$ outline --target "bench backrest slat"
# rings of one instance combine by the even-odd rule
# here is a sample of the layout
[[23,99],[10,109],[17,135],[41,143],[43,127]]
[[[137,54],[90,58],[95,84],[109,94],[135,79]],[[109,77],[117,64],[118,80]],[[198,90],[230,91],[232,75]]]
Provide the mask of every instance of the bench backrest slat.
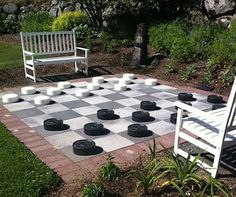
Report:
[[75,34],[73,31],[62,31],[58,32],[39,32],[21,33],[22,44],[23,50],[31,52],[42,55],[51,54],[55,54],[66,53],[75,52],[76,49]]

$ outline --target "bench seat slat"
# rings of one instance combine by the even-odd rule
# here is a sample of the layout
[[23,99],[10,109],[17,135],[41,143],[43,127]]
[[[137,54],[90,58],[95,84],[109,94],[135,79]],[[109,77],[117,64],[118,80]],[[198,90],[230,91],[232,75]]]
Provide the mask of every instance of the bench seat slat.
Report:
[[[87,60],[87,58],[83,57],[68,56],[65,56],[61,57],[57,57],[47,58],[35,59],[35,65],[42,65],[49,64],[60,63],[64,62],[62,63],[67,63],[71,62]],[[26,63],[28,65],[33,65],[33,64],[32,60],[27,60]]]

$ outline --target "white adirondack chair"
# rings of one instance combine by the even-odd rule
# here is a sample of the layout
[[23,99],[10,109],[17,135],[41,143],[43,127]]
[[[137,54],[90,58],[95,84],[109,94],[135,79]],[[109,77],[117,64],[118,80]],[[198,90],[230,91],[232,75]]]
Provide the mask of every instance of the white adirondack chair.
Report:
[[[236,78],[235,78],[228,101],[226,107],[217,110],[206,112],[200,110],[196,108],[190,106],[178,101],[174,104],[178,107],[178,111],[176,127],[174,147],[174,151],[176,155],[180,155],[186,158],[188,157],[189,153],[179,147],[180,138],[181,138],[196,146],[213,155],[214,158],[212,167],[206,163],[201,160],[198,161],[200,165],[206,170],[211,173],[211,177],[216,177],[220,161],[223,146],[232,145],[232,141],[236,141],[236,123],[235,119],[236,109]],[[183,119],[183,116],[184,110],[190,112],[189,116]],[[191,155],[189,160],[194,161],[195,156]],[[196,138],[190,134],[193,134],[198,137]]]

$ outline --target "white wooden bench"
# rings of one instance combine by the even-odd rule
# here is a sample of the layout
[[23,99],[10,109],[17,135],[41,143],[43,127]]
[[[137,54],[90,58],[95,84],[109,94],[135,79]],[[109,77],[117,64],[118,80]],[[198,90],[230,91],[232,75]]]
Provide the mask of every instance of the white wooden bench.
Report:
[[[177,122],[176,127],[175,137],[174,152],[177,154],[187,158],[190,153],[189,153],[182,149],[179,145],[181,138],[192,144],[213,155],[214,159],[213,161],[213,165],[209,165],[209,163],[204,162],[201,160],[198,161],[200,166],[209,172],[210,172],[213,177],[216,177],[219,165],[222,152],[222,149],[232,145],[232,144],[236,143],[236,121],[235,117],[236,113],[236,79],[235,79],[226,107],[224,108],[207,112],[197,109],[179,101],[178,100],[175,104],[178,108]],[[184,110],[190,112],[189,116],[183,119]],[[192,154],[189,160],[193,161],[195,158]],[[197,137],[198,138],[193,137],[192,134]]]
[[[76,46],[76,36],[74,31],[62,31],[60,32],[35,32],[25,33],[21,32],[21,39],[23,55],[24,67],[25,73],[25,77],[32,79],[36,82],[36,67],[42,65],[55,64],[64,63],[68,63],[75,62],[75,71],[78,72],[78,63],[84,64],[86,66],[83,70],[84,73],[88,74],[88,49],[82,48]],[[82,57],[77,54],[78,50],[81,50],[84,54]]]

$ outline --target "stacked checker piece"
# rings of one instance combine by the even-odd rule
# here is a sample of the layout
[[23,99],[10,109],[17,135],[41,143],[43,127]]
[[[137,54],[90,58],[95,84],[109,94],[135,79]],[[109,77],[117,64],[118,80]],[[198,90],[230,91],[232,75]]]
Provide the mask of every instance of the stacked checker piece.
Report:
[[[148,112],[140,111],[135,111],[132,115],[132,120],[138,123],[136,124],[132,124],[128,126],[128,135],[135,137],[143,137],[147,136],[152,135],[152,132],[148,130],[147,126],[142,124],[142,122],[152,121],[153,119]],[[38,96],[34,98],[35,105],[47,105],[51,103],[51,96],[56,96],[62,94],[62,90],[71,88],[71,82],[59,82],[57,87],[47,89],[47,96]],[[104,83],[104,77],[93,77],[92,82],[87,85],[87,88],[79,88],[75,90],[75,95],[78,97],[87,97],[91,94],[90,91],[99,90],[102,83]],[[93,141],[89,140],[82,140],[78,146],[78,142],[73,143],[75,148],[74,153],[81,155],[92,154],[94,149],[96,145]],[[109,133],[108,129],[104,128],[104,126],[96,122],[92,122],[84,125],[84,132],[88,135],[105,135]],[[135,76],[132,74],[124,74],[123,77],[119,81],[119,83],[114,85],[114,90],[118,92],[129,90],[128,86],[131,84]],[[65,126],[62,120],[58,119],[49,119],[44,121],[44,126],[46,130],[56,131],[63,130]],[[119,116],[115,114],[113,110],[107,109],[102,109],[97,112],[98,119],[107,120],[105,119],[111,120],[119,118]],[[142,101],[140,104],[140,109],[147,111],[159,110],[161,108],[157,106],[156,107],[156,103],[151,101]],[[2,97],[3,103],[11,103],[18,102],[20,98],[17,94],[7,94]],[[34,87],[25,87],[21,89],[21,95],[27,95],[36,94],[36,91]],[[155,86],[157,83],[157,79],[145,79],[145,86]],[[182,94],[179,94],[179,100],[188,101],[188,100],[182,98],[186,93]],[[221,101],[215,101],[210,96],[208,102],[212,102],[221,103]],[[194,101],[191,94],[189,94],[190,101]]]

